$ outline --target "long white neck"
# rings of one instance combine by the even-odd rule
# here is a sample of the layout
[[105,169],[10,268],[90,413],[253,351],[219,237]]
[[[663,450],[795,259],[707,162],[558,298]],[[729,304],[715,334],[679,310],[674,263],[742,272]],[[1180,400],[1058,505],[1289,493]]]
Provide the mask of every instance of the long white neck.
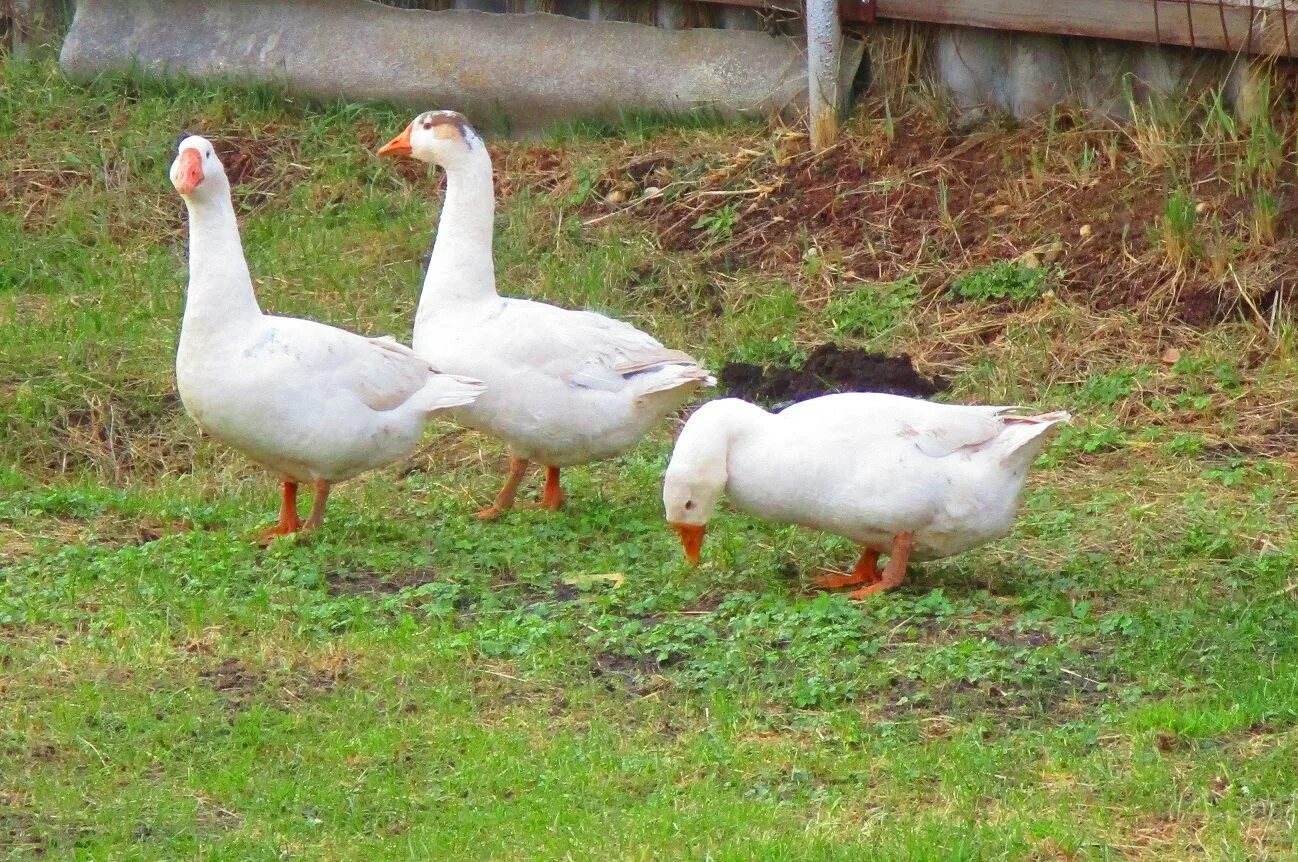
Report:
[[197,336],[232,327],[240,326],[261,315],[242,248],[237,222],[230,197],[226,194],[195,201],[187,200],[190,241],[189,250],[189,278],[182,332]]
[[718,491],[727,484],[729,476],[729,460],[733,447],[741,443],[748,432],[758,427],[770,418],[770,414],[756,406],[735,398],[726,398],[707,403],[694,412],[678,436],[668,468],[668,474],[678,473],[714,485]]
[[464,163],[447,170],[447,186],[436,235],[416,315],[416,332],[422,321],[448,305],[471,303],[496,299],[493,258],[494,194],[490,157],[479,143],[479,151],[473,153]]

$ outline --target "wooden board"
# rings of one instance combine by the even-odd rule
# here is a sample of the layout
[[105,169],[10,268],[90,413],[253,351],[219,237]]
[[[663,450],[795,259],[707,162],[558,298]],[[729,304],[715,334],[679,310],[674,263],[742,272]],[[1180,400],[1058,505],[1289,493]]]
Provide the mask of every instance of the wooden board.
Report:
[[[711,4],[740,6],[799,15],[803,15],[803,2],[799,0],[695,0]],[[875,6],[868,0],[837,0],[841,20],[845,22],[872,23],[875,19]]]
[[[696,0],[696,2],[702,2],[710,4],[738,6],[791,13],[802,14],[802,4],[797,0]],[[1298,5],[1298,0],[1293,1]]]
[[[879,18],[1006,30],[1104,38],[1265,55],[1298,56],[1298,0],[1260,0],[1256,5],[1244,0],[1052,0],[877,0]],[[700,0],[711,3],[793,11],[801,6],[800,0]]]
[[1273,0],[1274,8],[1265,9],[1235,2],[1208,2],[1177,0],[878,0],[878,16],[884,18],[995,29],[1107,38],[1259,54],[1295,56],[1298,49],[1298,0],[1286,0],[1282,16],[1279,0]]

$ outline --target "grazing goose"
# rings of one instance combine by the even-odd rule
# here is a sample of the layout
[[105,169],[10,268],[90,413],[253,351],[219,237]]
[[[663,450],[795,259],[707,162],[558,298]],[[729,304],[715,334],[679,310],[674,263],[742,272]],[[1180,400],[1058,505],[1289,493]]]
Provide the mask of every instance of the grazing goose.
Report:
[[[851,597],[860,598],[901,584],[909,559],[934,559],[957,554],[1009,532],[1022,495],[1027,471],[1045,443],[1047,430],[1069,419],[1067,412],[1020,416],[1016,408],[948,405],[883,394],[846,393],[829,395],[797,403],[776,414],[735,398],[706,403],[690,417],[677,440],[665,477],[663,496],[667,520],[679,534],[689,562],[698,563],[706,525],[723,491],[736,508],[766,519],[827,531],[852,539],[862,547],[861,558],[851,575],[822,575],[817,582],[826,589],[863,584]],[[880,572],[877,565],[880,554],[889,554],[888,565]]]
[[403,132],[379,150],[381,156],[407,156],[443,167],[447,177],[446,194],[414,324],[413,349],[440,368],[482,379],[489,388],[482,398],[452,414],[461,423],[507,442],[512,454],[508,476],[493,505],[476,513],[487,520],[511,508],[530,461],[546,465],[547,473],[541,506],[555,511],[565,500],[558,478],[561,467],[612,457],[634,445],[647,431],[714,378],[686,353],[671,349],[628,324],[593,312],[565,309],[539,302],[499,296],[496,289],[492,252],[494,200],[491,158],[484,144],[462,115],[447,110],[422,113]]
[[[205,432],[280,476],[284,485],[280,518],[267,537],[320,526],[331,485],[409,455],[420,439],[425,422],[436,411],[471,404],[485,389],[480,381],[438,372],[427,360],[389,338],[367,338],[313,321],[265,315],[258,305],[243,252],[227,176],[208,139],[187,134],[180,142],[169,176],[189,211],[189,281],[176,361],[177,386],[186,411]],[[298,483],[312,483],[315,494],[307,522],[298,520],[296,494]]]

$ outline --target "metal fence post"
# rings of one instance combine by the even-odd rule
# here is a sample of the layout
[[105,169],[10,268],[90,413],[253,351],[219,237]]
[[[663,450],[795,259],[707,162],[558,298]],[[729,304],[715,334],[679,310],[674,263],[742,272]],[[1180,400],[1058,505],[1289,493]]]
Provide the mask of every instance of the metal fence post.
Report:
[[812,147],[818,150],[835,144],[838,133],[838,114],[841,102],[839,90],[839,70],[843,38],[836,0],[806,0],[807,49],[808,55],[808,86],[810,117],[810,135]]

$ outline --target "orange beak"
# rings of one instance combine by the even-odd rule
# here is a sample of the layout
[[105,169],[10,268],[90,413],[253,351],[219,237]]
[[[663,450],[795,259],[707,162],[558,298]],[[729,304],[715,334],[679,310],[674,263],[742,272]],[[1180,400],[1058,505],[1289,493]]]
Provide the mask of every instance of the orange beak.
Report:
[[672,528],[677,532],[680,538],[686,559],[692,565],[698,565],[701,560],[701,549],[706,529],[706,525],[671,524]]
[[175,186],[180,195],[191,195],[204,179],[204,175],[202,167],[202,158],[198,150],[191,148],[182,151],[179,155],[179,165],[178,176]]
[[378,150],[378,156],[391,156],[395,157],[408,156],[412,153],[411,138],[413,123],[411,123],[398,135]]

